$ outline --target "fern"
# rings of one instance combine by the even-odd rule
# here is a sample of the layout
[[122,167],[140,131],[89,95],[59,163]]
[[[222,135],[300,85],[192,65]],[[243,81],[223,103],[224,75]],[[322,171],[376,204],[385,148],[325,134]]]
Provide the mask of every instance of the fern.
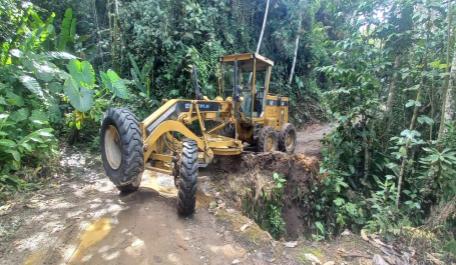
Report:
[[153,65],[153,64],[152,60],[148,62],[143,66],[141,71],[136,62],[131,54],[128,54],[132,66],[131,73],[135,86],[143,93],[148,97],[150,96],[150,85],[151,81],[149,77],[149,73],[151,72]]
[[26,75],[21,75],[19,79],[22,84],[29,90],[33,93],[42,98],[44,95],[43,91],[40,85],[37,80],[33,77]]
[[68,44],[74,42],[75,33],[76,29],[76,19],[73,15],[72,9],[68,8],[65,12],[64,17],[62,23],[61,29],[58,40],[57,48],[61,51],[65,50]]

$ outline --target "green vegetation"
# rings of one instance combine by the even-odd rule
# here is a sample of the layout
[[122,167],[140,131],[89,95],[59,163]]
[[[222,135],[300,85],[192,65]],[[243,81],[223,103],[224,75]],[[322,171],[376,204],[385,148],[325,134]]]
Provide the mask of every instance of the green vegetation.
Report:
[[100,72],[102,82],[97,86],[95,72],[90,62],[78,60],[76,56],[62,50],[73,41],[75,26],[68,25],[70,19],[74,25],[76,20],[71,15],[71,9],[68,9],[62,22],[60,33],[57,34],[53,23],[56,14],[52,14],[43,21],[32,4],[19,6],[19,3],[7,2],[8,6],[3,6],[0,14],[3,20],[16,22],[5,30],[2,39],[0,58],[0,155],[2,162],[0,166],[0,190],[2,197],[13,191],[28,187],[27,181],[34,176],[28,176],[23,169],[28,168],[33,169],[33,175],[39,175],[50,166],[49,159],[57,154],[58,137],[64,132],[66,127],[74,128],[75,133],[81,129],[85,120],[95,120],[100,117],[108,104],[107,99],[103,107],[98,107],[108,95],[112,94],[110,101],[116,97],[126,99],[128,94],[124,82],[114,71]]
[[[0,0],[0,197],[27,187],[31,180],[47,171],[49,159],[58,155],[58,146],[66,142],[93,141],[93,146],[98,149],[97,134],[99,119],[108,106],[129,106],[141,119],[159,105],[163,98],[194,97],[190,79],[192,64],[198,67],[203,94],[215,97],[220,72],[217,61],[221,54],[254,51],[259,47],[261,53],[275,61],[272,83],[272,91],[291,96],[291,117],[297,124],[325,119],[335,121],[336,129],[325,138],[321,169],[322,183],[314,188],[313,197],[302,201],[314,206],[310,214],[314,238],[318,240],[336,235],[347,228],[357,230],[364,228],[390,235],[406,235],[405,227],[418,227],[438,235],[433,248],[451,250],[455,243],[456,207],[456,125],[454,121],[456,68],[454,1],[420,0],[338,0],[271,0],[262,43],[258,43],[267,1],[159,0],[96,0],[31,1]],[[280,206],[274,195],[265,216],[259,217],[275,236],[283,232]]]
[[283,200],[283,196],[286,180],[283,176],[277,173],[273,173],[272,179],[272,183],[270,183],[261,188],[260,194],[249,194],[247,198],[244,198],[243,209],[249,216],[255,220],[260,227],[266,230],[275,238],[279,238],[285,233],[285,222],[282,217]]

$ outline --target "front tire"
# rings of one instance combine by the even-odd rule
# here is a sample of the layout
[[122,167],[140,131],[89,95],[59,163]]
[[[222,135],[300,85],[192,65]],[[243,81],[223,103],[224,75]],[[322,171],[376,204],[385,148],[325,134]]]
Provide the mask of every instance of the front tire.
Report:
[[121,192],[128,193],[136,191],[139,187],[144,169],[143,147],[141,131],[138,120],[133,113],[126,109],[118,108],[111,108],[106,112],[101,125],[101,151],[103,164],[106,174]]
[[196,142],[192,140],[184,140],[182,152],[180,159],[178,163],[178,175],[176,184],[178,191],[177,205],[177,209],[178,213],[182,216],[189,216],[193,214],[195,210],[196,198],[197,183],[198,169],[198,148]]
[[283,126],[279,136],[279,150],[283,152],[285,152],[289,154],[293,154],[296,148],[296,141],[297,135],[296,130],[293,124],[289,123],[287,123],[283,125]]
[[278,149],[278,141],[277,136],[275,131],[272,127],[266,126],[260,130],[258,135],[257,146],[258,152],[270,152],[277,151]]

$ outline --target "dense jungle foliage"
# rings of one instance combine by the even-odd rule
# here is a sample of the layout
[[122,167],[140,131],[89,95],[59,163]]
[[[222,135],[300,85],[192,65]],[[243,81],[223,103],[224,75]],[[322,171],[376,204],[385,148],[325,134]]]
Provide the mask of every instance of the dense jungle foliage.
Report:
[[[97,149],[97,129],[102,114],[108,106],[128,106],[141,118],[150,113],[166,98],[194,97],[191,82],[191,66],[197,65],[204,94],[214,98],[220,72],[217,59],[223,54],[255,51],[259,46],[259,52],[275,61],[272,79],[272,91],[290,96],[292,118],[297,125],[327,119],[334,122],[336,129],[326,137],[321,168],[322,184],[315,186],[313,198],[302,198],[302,203],[312,203],[313,232],[318,238],[336,235],[347,228],[354,230],[364,228],[390,235],[399,235],[410,231],[404,227],[417,227],[431,234],[431,248],[444,249],[456,255],[456,126],[454,119],[456,68],[455,30],[456,22],[455,3],[451,0],[234,0],[227,1],[209,0],[64,0],[30,1],[0,0],[0,189],[1,197],[17,190],[29,188],[37,177],[49,175],[61,143],[92,142]],[[264,35],[262,42],[258,43],[265,16]]]

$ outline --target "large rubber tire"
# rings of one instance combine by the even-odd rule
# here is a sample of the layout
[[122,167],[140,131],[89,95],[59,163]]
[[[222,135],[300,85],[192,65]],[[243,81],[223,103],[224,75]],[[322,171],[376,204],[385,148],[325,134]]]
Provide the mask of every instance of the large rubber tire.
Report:
[[106,112],[101,125],[101,137],[100,135],[102,159],[106,174],[121,192],[128,193],[136,191],[139,187],[144,169],[143,145],[139,122],[133,113],[126,109],[118,108],[110,108]]
[[183,145],[182,153],[179,161],[177,166],[179,167],[178,171],[178,175],[176,185],[178,189],[177,207],[178,213],[182,216],[189,216],[193,214],[195,210],[196,196],[197,185],[198,167],[198,148],[196,142],[192,140],[184,140]]
[[272,127],[266,126],[261,129],[260,130],[258,134],[257,147],[257,151],[260,152],[270,152],[277,151],[278,149],[278,142],[277,135],[275,131]]
[[293,154],[296,148],[296,141],[297,135],[296,130],[293,124],[289,123],[287,123],[282,126],[282,129],[279,134],[279,150],[283,152],[285,152],[289,154]]

